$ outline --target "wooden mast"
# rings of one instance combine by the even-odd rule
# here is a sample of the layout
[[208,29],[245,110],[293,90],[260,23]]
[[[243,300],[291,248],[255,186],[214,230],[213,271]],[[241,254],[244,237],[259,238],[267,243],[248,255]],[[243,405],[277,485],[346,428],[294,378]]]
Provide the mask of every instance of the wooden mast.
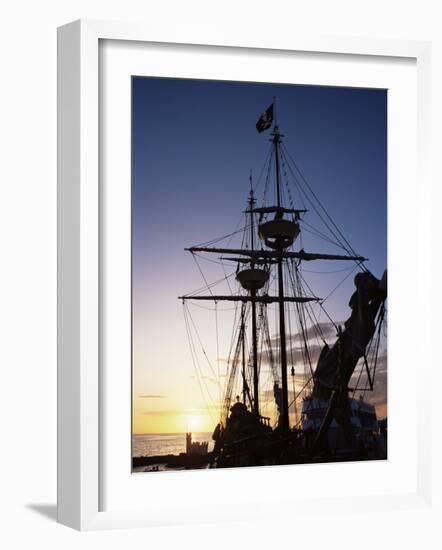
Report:
[[[252,298],[251,306],[252,310],[252,337],[253,359],[253,411],[256,417],[260,417],[259,404],[259,383],[258,362],[257,339],[256,303],[256,288],[252,287],[250,294]],[[253,207],[255,202],[252,185],[252,179],[250,175],[250,184],[251,186],[249,198],[250,221],[251,251],[254,252],[254,218]],[[251,269],[254,269],[254,262],[252,257],[251,265]]]
[[[276,239],[276,251],[278,254],[277,260],[278,282],[279,312],[280,351],[281,376],[282,392],[282,397],[280,419],[280,427],[284,430],[289,430],[288,394],[287,371],[287,357],[286,342],[285,319],[284,292],[283,263],[283,243],[281,239]],[[281,208],[280,166],[279,163],[279,147],[281,136],[278,126],[275,124],[272,141],[274,145],[275,153],[276,185],[277,208]]]
[[243,385],[242,390],[243,402],[245,406],[246,404],[247,389],[246,382],[246,371],[245,348],[245,305],[243,302],[241,312],[241,327],[242,349],[242,377]]

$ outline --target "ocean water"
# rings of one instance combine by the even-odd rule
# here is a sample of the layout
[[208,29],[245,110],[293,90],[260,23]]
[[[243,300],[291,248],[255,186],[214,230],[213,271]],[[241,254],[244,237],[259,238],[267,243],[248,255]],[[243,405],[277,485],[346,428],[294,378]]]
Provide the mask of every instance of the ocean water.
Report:
[[[134,457],[141,456],[156,456],[172,454],[176,455],[186,451],[186,433],[178,434],[141,434],[132,436],[132,454]],[[192,434],[192,441],[201,442],[209,442],[208,451],[213,450],[213,446],[212,433],[195,433]]]

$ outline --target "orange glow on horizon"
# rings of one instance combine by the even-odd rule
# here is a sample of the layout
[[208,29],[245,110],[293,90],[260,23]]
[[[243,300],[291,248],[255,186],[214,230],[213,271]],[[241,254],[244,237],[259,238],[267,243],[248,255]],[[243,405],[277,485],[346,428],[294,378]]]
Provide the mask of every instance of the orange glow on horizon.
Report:
[[133,434],[137,435],[149,433],[164,434],[194,432],[196,433],[201,432],[205,433],[212,432],[218,422],[219,414],[210,415],[204,410],[193,410],[189,412],[173,412],[161,414],[138,413],[134,412],[133,421]]

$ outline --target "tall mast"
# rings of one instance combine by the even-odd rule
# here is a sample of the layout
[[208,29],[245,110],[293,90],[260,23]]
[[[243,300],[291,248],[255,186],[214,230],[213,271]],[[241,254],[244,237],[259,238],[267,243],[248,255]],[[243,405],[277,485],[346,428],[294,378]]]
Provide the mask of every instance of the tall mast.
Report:
[[[284,288],[283,271],[283,259],[282,255],[284,247],[282,239],[277,239],[275,244],[278,255],[277,261],[278,281],[279,311],[280,353],[281,372],[282,394],[282,403],[280,419],[280,425],[282,429],[289,430],[288,397],[287,366],[286,337],[285,324]],[[279,158],[279,149],[281,138],[278,126],[275,125],[273,133],[273,141],[275,153],[276,183],[276,195],[278,209],[281,207],[280,169]],[[282,217],[282,214],[275,215]]]
[[[255,416],[259,417],[259,381],[258,364],[257,341],[257,332],[256,309],[256,301],[252,298],[256,298],[256,290],[253,286],[250,292],[252,299],[251,304],[252,312],[252,336],[253,358],[253,411]],[[255,202],[252,183],[252,177],[250,173],[250,188],[249,201],[250,221],[251,249],[252,253],[254,250],[254,216],[253,209]],[[251,269],[254,269],[254,262],[252,258],[251,265]]]
[[242,304],[241,315],[241,327],[242,349],[242,380],[243,382],[242,389],[243,402],[246,406],[246,397],[247,393],[246,384],[246,372],[245,349],[245,304]]

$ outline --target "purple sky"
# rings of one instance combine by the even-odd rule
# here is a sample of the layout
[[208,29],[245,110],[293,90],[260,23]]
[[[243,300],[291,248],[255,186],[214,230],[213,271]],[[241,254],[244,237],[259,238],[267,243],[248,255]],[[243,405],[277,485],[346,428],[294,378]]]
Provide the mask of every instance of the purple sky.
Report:
[[[188,361],[181,304],[176,297],[202,286],[201,274],[184,248],[232,232],[236,227],[247,198],[250,168],[258,178],[269,148],[269,132],[258,134],[255,128],[256,120],[276,96],[279,123],[286,146],[311,186],[356,251],[371,259],[367,266],[379,278],[387,264],[386,213],[386,156],[387,92],[383,90],[165,79],[133,77],[133,278],[135,394],[169,394],[170,385],[177,382],[177,392],[185,377],[191,378],[191,367],[180,364]],[[334,318],[342,321],[348,314],[348,300],[353,289],[352,276],[334,294],[329,306]],[[346,273],[329,274],[326,285],[322,274],[309,273],[311,283],[324,296]],[[305,250],[332,252],[323,242],[305,235]],[[312,271],[329,271],[348,266],[313,263],[305,267]],[[161,360],[168,345],[180,350]],[[161,400],[161,406],[170,411],[176,407]],[[315,225],[315,215],[308,213],[306,220]]]

